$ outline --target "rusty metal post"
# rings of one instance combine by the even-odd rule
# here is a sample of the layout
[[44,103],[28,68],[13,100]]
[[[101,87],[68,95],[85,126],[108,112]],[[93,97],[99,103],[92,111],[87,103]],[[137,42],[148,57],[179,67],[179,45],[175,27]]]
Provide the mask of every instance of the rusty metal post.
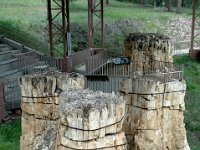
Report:
[[[101,35],[101,44],[100,48],[104,48],[104,4],[103,0],[88,0],[88,47],[91,48],[97,48],[97,44],[96,46],[94,42],[94,37],[95,31],[99,30],[96,28],[100,27]],[[97,19],[97,22],[94,22],[94,20],[96,21]],[[96,17],[96,19],[93,18]]]
[[66,1],[66,5],[67,19],[67,32],[70,32],[70,14],[69,9],[70,11],[69,6],[69,0]]
[[88,46],[89,48],[93,48],[93,0],[88,0]]
[[[67,29],[68,23],[66,23],[66,15],[67,17],[66,12],[66,8],[67,10],[65,0],[62,0],[62,31],[63,41],[63,45],[64,55],[63,53],[64,61],[63,70],[64,72],[68,72],[68,62],[67,58],[68,54],[67,45],[67,37],[66,39],[67,35]],[[68,1],[70,0],[66,0]]]
[[102,40],[101,38],[102,42],[101,40],[102,48],[104,48],[104,4],[103,0],[101,0],[101,36]]
[[49,36],[50,50],[50,56],[53,57],[54,55],[53,43],[52,28],[52,20],[51,5],[51,0],[47,0],[47,4],[48,14],[49,28]]
[[66,14],[65,7],[66,9],[65,5],[66,7],[65,3],[66,5],[65,0],[62,0],[62,34],[63,38],[62,36],[63,40],[63,44],[64,54],[64,59],[66,59],[67,55],[67,42],[66,38],[67,34],[67,30],[65,29],[67,29],[66,22]]
[[[69,0],[59,0],[61,1],[53,0],[47,0],[48,19],[49,23],[49,36],[50,50],[50,54],[52,57],[55,56],[56,53],[62,55],[64,59],[63,62],[63,71],[69,72],[68,71],[68,61],[67,38],[67,32],[71,31],[70,30],[70,23],[69,4]],[[58,20],[62,23],[61,24],[57,24]],[[62,44],[62,46],[61,48],[57,45]],[[61,21],[60,19],[61,17]]]

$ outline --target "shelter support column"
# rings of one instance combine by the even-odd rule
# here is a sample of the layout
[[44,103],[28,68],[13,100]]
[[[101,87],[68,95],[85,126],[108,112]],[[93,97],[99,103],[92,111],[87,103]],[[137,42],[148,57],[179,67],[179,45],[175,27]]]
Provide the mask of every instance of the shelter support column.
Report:
[[[70,26],[69,22],[70,18],[69,9],[69,0],[63,0],[59,1],[53,0],[47,0],[48,17],[49,27],[49,36],[50,52],[50,56],[53,57],[57,54],[61,55],[64,58],[65,62],[64,68],[63,68],[65,72],[68,72],[67,63],[68,50],[67,47],[67,32],[70,32]],[[56,23],[58,22],[61,17],[61,24]]]
[[[89,48],[104,48],[104,4],[103,0],[88,0],[88,44]],[[98,43],[94,43],[95,36],[94,38],[94,36],[96,32],[100,27],[101,35],[101,41]]]

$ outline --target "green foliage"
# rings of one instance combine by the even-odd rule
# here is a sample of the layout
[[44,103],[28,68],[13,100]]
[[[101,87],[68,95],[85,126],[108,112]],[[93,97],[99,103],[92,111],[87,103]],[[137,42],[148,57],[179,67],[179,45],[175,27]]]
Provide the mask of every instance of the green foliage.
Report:
[[16,24],[12,24],[8,21],[1,21],[0,19],[0,34],[4,35],[10,38],[11,39],[16,41],[22,44],[30,47],[39,51],[39,50],[44,53],[48,54],[48,44],[39,40],[38,41],[38,37],[34,37],[34,35],[31,35],[31,33],[27,31],[22,29],[21,27]]
[[88,37],[86,23],[84,26],[82,23],[82,25],[78,23],[72,23],[71,26],[71,34],[72,46],[72,50],[73,48],[74,52],[77,52],[87,48],[87,41]]
[[182,6],[183,4],[183,7],[186,7],[191,8],[192,6],[192,0],[183,0],[182,4],[183,2]]
[[139,28],[139,23],[137,21],[129,20],[116,20],[118,21],[113,21],[113,22],[108,24],[105,28],[105,46],[109,51],[111,53],[114,55],[119,53],[123,50],[124,40],[126,36],[130,33],[135,32],[139,32],[140,26]]
[[11,123],[3,124],[0,123],[0,150],[19,150],[19,143],[21,132],[21,126],[20,128],[21,124],[19,119],[18,121],[15,121]]
[[188,136],[188,140],[192,150],[199,150],[200,148],[200,142],[199,144],[200,138],[200,114],[199,116],[200,108],[200,91],[199,93],[200,87],[200,62],[198,62],[189,58],[187,55],[182,56],[176,57],[175,58],[175,63],[182,64],[184,64],[185,68],[184,73],[184,77],[186,81],[187,85],[187,91],[185,99],[186,106],[185,117],[185,123],[187,131]]

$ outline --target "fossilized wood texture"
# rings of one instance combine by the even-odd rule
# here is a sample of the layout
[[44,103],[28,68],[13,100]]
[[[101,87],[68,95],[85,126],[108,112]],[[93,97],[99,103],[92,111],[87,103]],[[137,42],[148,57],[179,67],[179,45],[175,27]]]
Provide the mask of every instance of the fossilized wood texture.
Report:
[[[168,62],[172,63],[173,59],[171,50],[171,46],[169,38],[159,34],[151,33],[132,33],[127,37],[124,43],[124,49],[123,51],[124,55],[131,59],[134,63],[135,70],[146,72],[150,71],[151,70],[159,69],[165,67],[162,62]],[[168,64],[167,68],[170,69],[174,69],[172,68],[172,64]]]
[[145,77],[141,78],[134,78],[124,79],[121,84],[120,90],[122,95],[124,95],[124,99],[126,102],[126,115],[123,126],[123,130],[127,135],[127,139],[129,143],[129,149],[134,150],[155,150],[159,149],[166,150],[188,150],[190,149],[187,142],[186,133],[184,122],[184,115],[183,115],[185,108],[184,97],[185,95],[186,85],[185,81],[180,81],[174,80],[170,82],[162,82],[155,78],[149,77]]
[[95,92],[88,90],[69,90],[68,92],[62,93],[60,97],[62,105],[60,105],[60,112],[62,117],[60,121],[61,125],[59,132],[59,137],[61,137],[61,144],[62,146],[58,148],[61,149],[102,149],[106,148],[111,149],[118,149],[125,150],[127,141],[126,140],[124,132],[122,132],[122,127],[123,121],[125,114],[125,103],[122,97],[111,94],[100,92]]
[[85,81],[84,77],[78,74],[73,74],[75,73],[70,74],[54,72],[55,73],[37,74],[22,77],[19,82],[20,82],[22,97],[21,103],[22,115],[22,134],[21,138],[20,143],[21,150],[33,150],[31,149],[39,150],[43,149],[54,150],[56,147],[56,139],[59,125],[58,122],[60,118],[59,109],[60,102],[59,97],[60,93],[70,88],[75,89],[84,89],[85,85],[84,86]]
[[84,90],[84,77],[78,74],[47,73],[45,74],[25,76],[20,79],[21,90],[22,92],[22,102],[21,106],[22,110],[22,135],[20,141],[21,150],[55,150],[84,149],[93,149],[102,148],[124,150],[127,148],[127,143],[125,135],[122,131],[122,126],[125,114],[125,101],[118,95],[99,92],[95,92],[88,90]]

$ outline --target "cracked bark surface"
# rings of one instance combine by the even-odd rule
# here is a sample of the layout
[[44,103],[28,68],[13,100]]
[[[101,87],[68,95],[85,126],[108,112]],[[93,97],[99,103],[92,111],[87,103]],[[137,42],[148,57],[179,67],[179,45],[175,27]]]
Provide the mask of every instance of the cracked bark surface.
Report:
[[60,118],[59,109],[59,96],[61,92],[70,88],[77,89],[84,89],[84,77],[78,74],[75,77],[74,74],[68,74],[64,73],[64,74],[56,72],[48,72],[50,73],[39,74],[35,74],[27,76],[23,76],[20,80],[21,91],[22,95],[22,102],[21,106],[22,112],[21,124],[22,128],[22,135],[20,138],[20,150],[55,150],[57,142],[56,140],[58,131],[59,124],[58,123]]
[[110,149],[127,150],[127,142],[124,131],[122,133],[122,126],[125,114],[125,102],[121,96],[112,93],[95,92],[84,88],[84,76],[77,74],[55,73],[49,73],[45,74],[36,74],[22,77],[20,81],[22,97],[22,135],[20,141],[20,150],[65,150],[74,149],[79,150],[86,149],[84,150],[99,149]]
[[154,33],[130,33],[126,38],[124,42],[124,48],[123,52],[126,57],[130,58],[130,60],[134,62],[134,66],[137,71],[142,74],[147,74],[150,72],[148,71],[156,70],[162,72],[164,71],[165,66],[164,66],[164,62],[168,62],[169,64],[167,64],[168,71],[173,70],[173,66],[170,64],[171,62],[172,64],[173,60],[171,49],[171,43],[169,38],[163,35]]
[[[183,115],[185,108],[184,99],[186,87],[185,81],[181,81],[175,80],[171,82],[165,82],[143,77],[145,78],[134,78],[124,79],[121,84],[121,89],[122,93],[126,102],[126,108],[127,114],[125,118],[123,126],[123,130],[127,134],[127,140],[129,143],[129,149],[132,150],[168,150],[176,150],[180,149],[184,150],[188,150],[190,149],[187,142],[185,126],[184,125],[184,115]],[[154,94],[155,93],[161,93],[159,94]],[[135,93],[139,93],[138,95]]]

